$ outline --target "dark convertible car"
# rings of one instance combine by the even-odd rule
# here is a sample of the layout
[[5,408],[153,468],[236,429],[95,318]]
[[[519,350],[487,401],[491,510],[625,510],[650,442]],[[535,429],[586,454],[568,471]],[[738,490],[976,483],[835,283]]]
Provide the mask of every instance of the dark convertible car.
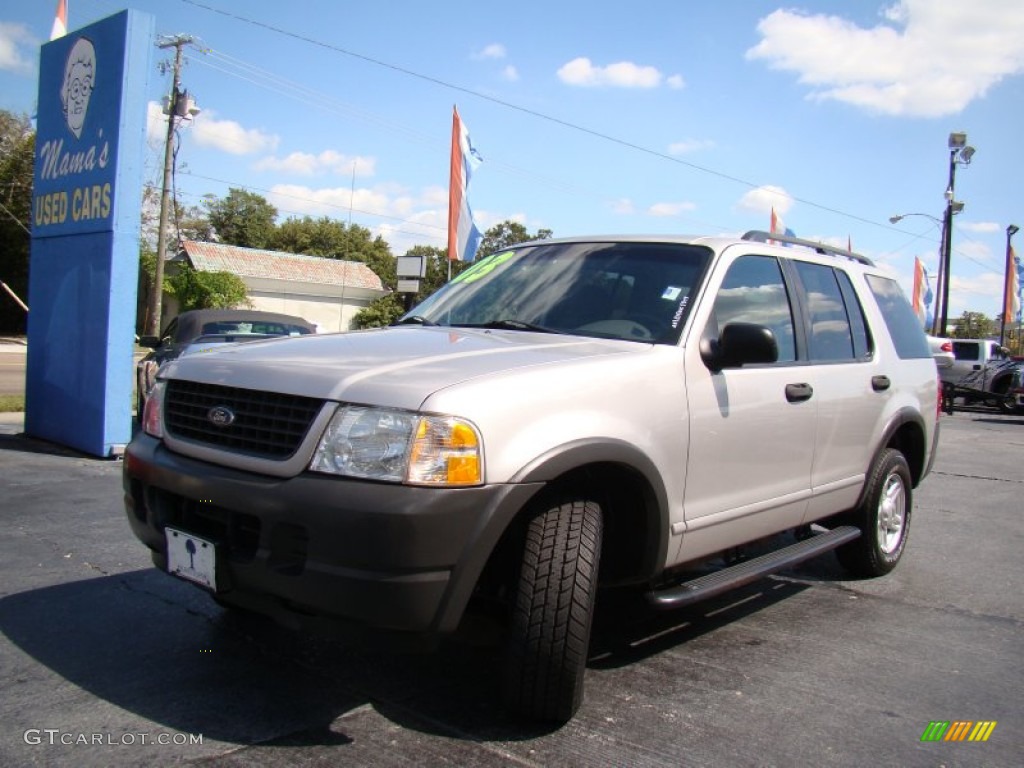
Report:
[[315,333],[316,326],[301,317],[268,312],[242,309],[204,309],[183,312],[169,322],[161,336],[141,336],[138,345],[152,349],[137,365],[138,414],[140,418],[145,404],[145,399],[153,385],[157,371],[164,362],[175,359],[185,353],[200,351],[217,344],[242,342],[272,337],[305,335]]

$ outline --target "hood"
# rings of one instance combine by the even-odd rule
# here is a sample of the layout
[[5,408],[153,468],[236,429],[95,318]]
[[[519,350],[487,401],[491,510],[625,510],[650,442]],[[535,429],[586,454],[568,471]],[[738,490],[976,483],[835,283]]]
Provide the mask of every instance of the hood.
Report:
[[532,366],[551,366],[599,356],[622,355],[650,349],[650,344],[514,331],[412,326],[339,334],[283,338],[226,346],[202,354],[180,358],[163,368],[160,377],[357,403],[417,409],[427,397],[441,389],[473,379]]

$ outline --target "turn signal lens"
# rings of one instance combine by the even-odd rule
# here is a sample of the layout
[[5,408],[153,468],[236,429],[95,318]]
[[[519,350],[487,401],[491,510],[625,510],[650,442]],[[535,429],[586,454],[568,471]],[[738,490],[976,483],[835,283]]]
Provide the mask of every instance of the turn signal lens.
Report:
[[163,397],[166,386],[164,382],[159,381],[154,384],[147,397],[141,419],[142,428],[145,433],[156,438],[162,439],[164,435],[162,416]]
[[465,421],[452,417],[425,416],[420,419],[410,456],[408,482],[415,484],[453,486],[479,485],[483,480],[481,439],[475,427]]

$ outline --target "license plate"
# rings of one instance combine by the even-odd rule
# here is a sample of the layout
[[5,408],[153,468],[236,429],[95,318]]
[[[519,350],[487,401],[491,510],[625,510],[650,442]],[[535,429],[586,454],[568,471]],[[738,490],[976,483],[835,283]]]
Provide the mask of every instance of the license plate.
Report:
[[165,528],[167,547],[167,568],[169,573],[216,591],[216,556],[214,543],[185,532],[170,528]]

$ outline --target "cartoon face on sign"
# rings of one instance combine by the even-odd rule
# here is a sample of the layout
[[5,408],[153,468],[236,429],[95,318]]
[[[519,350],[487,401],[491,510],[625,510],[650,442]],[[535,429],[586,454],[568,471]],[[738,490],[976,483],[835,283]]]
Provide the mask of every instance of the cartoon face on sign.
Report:
[[60,94],[67,126],[76,137],[80,139],[85,120],[91,94],[95,84],[96,68],[94,45],[87,38],[79,38],[71,48],[65,66],[63,83]]

